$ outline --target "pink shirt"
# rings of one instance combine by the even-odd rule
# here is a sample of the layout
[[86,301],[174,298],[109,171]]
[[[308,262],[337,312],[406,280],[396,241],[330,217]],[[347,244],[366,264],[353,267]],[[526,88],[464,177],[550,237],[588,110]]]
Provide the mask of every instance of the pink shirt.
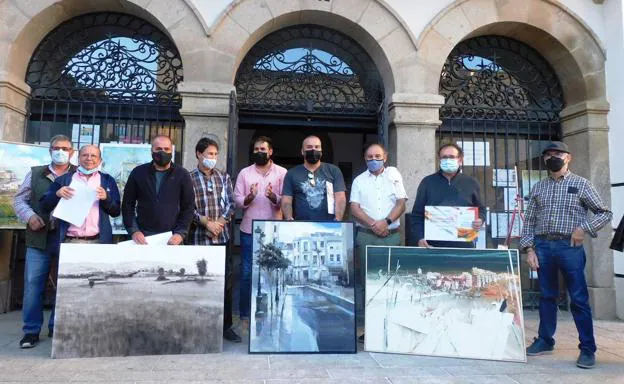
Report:
[[[82,226],[78,227],[71,224],[69,226],[66,235],[70,237],[87,237],[94,236],[99,234],[99,200],[96,200],[91,207],[85,221]],[[77,171],[72,175],[72,182],[81,182],[85,183],[94,190],[101,185],[101,177],[99,172],[96,172],[88,177]]]
[[[266,174],[260,173],[257,169],[255,163],[239,171],[237,178],[234,193],[234,198],[236,206],[243,209],[243,219],[240,227],[241,231],[248,234],[252,234],[252,220],[267,220],[279,218],[280,206],[283,183],[287,170],[273,163]],[[256,196],[248,206],[244,206],[244,201],[251,189],[251,185],[258,182],[258,191]],[[275,193],[277,200],[275,204],[265,196],[266,187],[271,184],[273,193]]]

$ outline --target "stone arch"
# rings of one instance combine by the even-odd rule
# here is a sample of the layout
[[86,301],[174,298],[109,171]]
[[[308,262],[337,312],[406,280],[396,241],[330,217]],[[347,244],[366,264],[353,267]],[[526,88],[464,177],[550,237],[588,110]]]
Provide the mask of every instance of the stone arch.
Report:
[[316,24],[334,29],[355,39],[370,55],[384,77],[384,84],[388,95],[398,92],[407,92],[412,82],[410,66],[414,65],[416,46],[414,37],[405,23],[383,0],[363,0],[347,2],[296,2],[277,0],[251,1],[240,0],[230,6],[215,22],[211,30],[210,43],[213,49],[214,65],[219,66],[212,69],[214,83],[233,84],[238,66],[249,50],[266,35],[279,29],[298,24]]
[[467,38],[482,35],[498,35],[515,38],[529,45],[542,54],[555,70],[562,84],[567,107],[591,100],[606,104],[605,69],[606,54],[602,44],[592,30],[578,17],[559,2],[548,0],[505,1],[491,0],[460,0],[450,5],[436,16],[418,38],[418,55],[426,64],[428,73],[438,73],[431,81],[422,84],[421,91],[425,93],[436,93],[438,76],[448,55],[457,43]]

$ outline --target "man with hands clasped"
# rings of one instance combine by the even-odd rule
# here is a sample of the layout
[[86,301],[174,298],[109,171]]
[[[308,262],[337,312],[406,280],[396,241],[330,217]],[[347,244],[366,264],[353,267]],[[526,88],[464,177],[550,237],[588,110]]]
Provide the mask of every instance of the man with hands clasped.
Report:
[[[549,172],[549,177],[538,182],[532,189],[527,207],[520,245],[527,253],[527,259],[530,269],[537,270],[540,289],[539,315],[540,319],[538,336],[527,350],[529,356],[552,353],[555,344],[554,335],[557,321],[558,275],[560,271],[566,282],[570,298],[570,307],[579,335],[579,345],[580,353],[576,363],[579,368],[594,368],[596,347],[593,331],[593,324],[588,291],[584,273],[586,258],[583,242],[586,233],[593,237],[597,237],[597,232],[611,220],[613,214],[602,201],[595,188],[588,180],[570,172],[569,167],[572,157],[567,144],[556,141],[549,144],[542,153],[544,161]],[[593,216],[588,216],[588,211],[592,212]]]
[[240,238],[241,250],[239,314],[242,320],[250,317],[251,274],[253,257],[252,252],[252,221],[278,219],[282,217],[280,207],[282,186],[287,170],[272,161],[273,149],[272,141],[269,137],[260,136],[254,140],[254,146],[252,156],[253,164],[241,170],[238,174],[234,190],[234,198],[237,206],[243,210],[243,217],[240,229]]

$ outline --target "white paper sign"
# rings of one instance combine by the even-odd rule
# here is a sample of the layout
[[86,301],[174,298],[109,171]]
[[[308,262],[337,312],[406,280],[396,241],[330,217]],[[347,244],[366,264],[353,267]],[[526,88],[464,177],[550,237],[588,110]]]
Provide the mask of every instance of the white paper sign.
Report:
[[[508,234],[511,221],[512,217],[512,213],[492,213],[490,216],[492,238],[506,238]],[[518,213],[517,213],[514,219],[513,228],[511,235],[513,237],[520,237],[521,233],[521,219]]]
[[326,181],[326,188],[327,200],[328,214],[335,214],[335,201],[334,196],[333,183]]
[[[167,245],[168,240],[173,236],[173,232],[165,232],[153,235],[147,236],[146,235],[145,239],[148,245]],[[118,245],[139,245],[133,240],[123,241],[118,243]]]
[[478,217],[478,208],[474,207],[431,206],[425,206],[425,240],[450,241],[471,242],[477,240],[478,232],[472,228],[472,224]]
[[493,187],[513,187],[517,185],[517,175],[515,169],[493,169]]
[[517,195],[517,189],[515,188],[505,188],[503,189],[504,199],[504,210],[507,211],[513,211],[516,205],[515,206],[516,202],[515,199]]
[[91,207],[96,200],[96,191],[83,182],[73,180],[68,186],[74,190],[74,194],[71,199],[67,199],[61,198],[54,211],[53,216],[59,219],[70,223],[78,227],[83,225]]
[[464,160],[463,164],[466,166],[490,166],[490,155],[489,151],[490,147],[489,142],[456,141],[458,146],[462,147],[464,154]]

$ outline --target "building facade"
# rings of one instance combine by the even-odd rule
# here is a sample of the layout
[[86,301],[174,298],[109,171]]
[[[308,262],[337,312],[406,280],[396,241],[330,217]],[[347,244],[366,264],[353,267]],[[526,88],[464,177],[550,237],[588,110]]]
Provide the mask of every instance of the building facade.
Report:
[[[624,63],[623,12],[621,0],[443,0],[439,1],[389,0],[104,0],[92,1],[70,0],[8,0],[0,3],[0,120],[0,140],[45,144],[54,133],[74,134],[78,141],[130,143],[146,143],[156,132],[171,135],[176,143],[176,158],[189,169],[195,165],[194,145],[200,137],[211,136],[221,144],[220,165],[234,174],[248,163],[252,137],[263,134],[274,137],[276,162],[286,165],[300,164],[299,143],[306,134],[317,133],[323,141],[324,160],[339,165],[348,184],[364,167],[361,150],[367,142],[378,140],[388,144],[392,163],[400,169],[411,203],[419,181],[436,170],[436,146],[443,141],[460,142],[467,154],[466,170],[480,179],[491,217],[507,221],[516,203],[524,198],[531,186],[502,181],[493,176],[517,169],[515,180],[531,180],[541,169],[539,155],[542,144],[554,138],[566,141],[574,154],[573,170],[592,181],[614,210],[614,226],[624,213],[624,167],[618,167],[617,149],[608,144],[624,141],[624,85],[619,69]],[[595,317],[601,318],[624,317],[624,259],[607,249],[612,232],[603,229],[597,238],[587,241],[588,260],[587,275]],[[501,238],[489,233],[488,245],[498,244]],[[3,230],[2,243],[10,242],[11,234]]]

